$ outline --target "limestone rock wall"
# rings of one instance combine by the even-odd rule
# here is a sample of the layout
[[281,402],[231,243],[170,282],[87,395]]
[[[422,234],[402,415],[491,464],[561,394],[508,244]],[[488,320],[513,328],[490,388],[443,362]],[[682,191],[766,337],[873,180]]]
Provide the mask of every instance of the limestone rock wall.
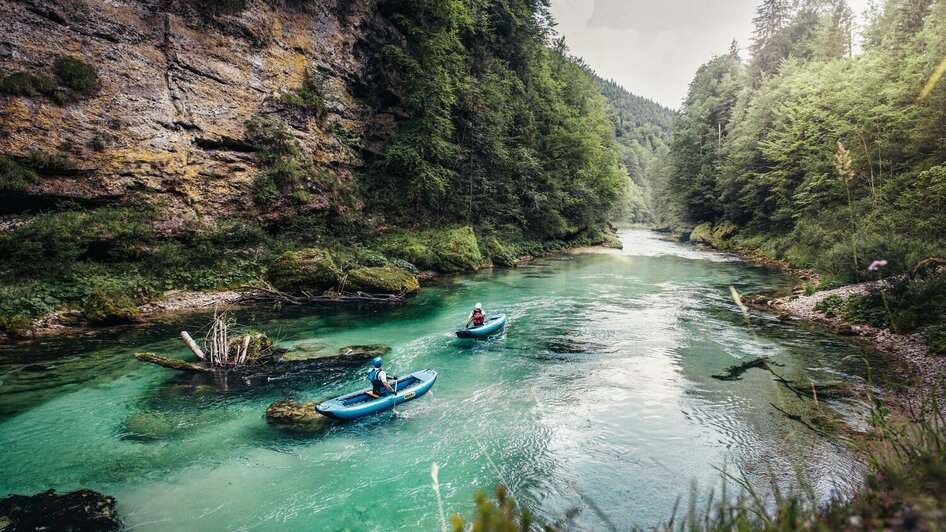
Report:
[[[163,221],[168,230],[192,220],[257,214],[251,188],[258,170],[254,149],[244,141],[246,121],[256,115],[278,115],[288,122],[304,153],[342,186],[350,185],[354,173],[393,131],[395,118],[380,102],[390,102],[393,96],[381,93],[380,49],[384,40],[398,37],[378,12],[378,0],[248,1],[245,9],[235,14],[208,14],[199,7],[203,0],[0,0],[0,75],[20,71],[50,75],[52,62],[60,55],[72,55],[96,67],[101,86],[95,96],[60,105],[45,97],[0,95],[0,155],[24,156],[36,150],[67,156],[78,168],[67,175],[47,175],[24,191],[26,198],[52,200],[67,198],[90,203],[148,203],[161,206]],[[279,94],[299,87],[307,67],[324,79],[326,111],[319,117],[300,114],[280,103]],[[324,193],[314,193],[300,209],[324,209],[333,200]],[[16,212],[15,198],[5,197],[5,211]]]

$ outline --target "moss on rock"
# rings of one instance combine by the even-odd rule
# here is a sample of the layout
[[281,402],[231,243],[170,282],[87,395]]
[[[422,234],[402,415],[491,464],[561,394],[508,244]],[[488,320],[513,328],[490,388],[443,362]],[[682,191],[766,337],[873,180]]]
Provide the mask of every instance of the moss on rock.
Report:
[[476,237],[471,227],[464,227],[445,231],[431,246],[436,259],[436,269],[447,273],[451,273],[472,270],[476,270],[483,265],[484,260],[480,252]]
[[369,267],[357,268],[349,271],[345,286],[347,291],[359,291],[369,293],[375,293],[396,294],[402,292],[414,293],[418,291],[420,286],[416,277],[405,269],[394,266],[385,266],[383,267]]
[[85,317],[90,323],[98,325],[107,325],[132,321],[138,317],[139,311],[131,297],[123,294],[111,294],[101,290],[95,290],[83,301],[82,310]]
[[693,229],[689,236],[689,241],[723,249],[727,247],[727,241],[734,237],[738,231],[738,226],[728,221],[723,221],[716,225],[707,222],[700,224]]
[[319,248],[309,248],[297,251],[287,251],[277,258],[267,272],[266,276],[270,283],[279,290],[290,291],[308,291],[321,292],[336,287],[342,273],[328,252]]
[[483,249],[481,249],[481,255],[489,258],[493,264],[510,267],[516,266],[516,254],[510,247],[495,238],[490,238],[483,243]]

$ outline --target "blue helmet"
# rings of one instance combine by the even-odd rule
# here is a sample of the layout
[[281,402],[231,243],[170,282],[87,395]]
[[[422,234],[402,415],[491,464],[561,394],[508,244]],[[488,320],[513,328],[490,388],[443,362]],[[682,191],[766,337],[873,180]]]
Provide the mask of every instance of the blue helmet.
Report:
[[381,367],[383,363],[383,361],[381,357],[376,357],[372,359],[372,365],[377,368]]

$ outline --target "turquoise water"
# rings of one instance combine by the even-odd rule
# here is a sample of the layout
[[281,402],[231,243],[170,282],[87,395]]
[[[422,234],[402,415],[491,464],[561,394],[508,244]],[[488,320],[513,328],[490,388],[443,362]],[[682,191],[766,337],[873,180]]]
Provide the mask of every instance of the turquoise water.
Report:
[[[437,497],[431,486],[430,466],[437,462],[444,511],[471,515],[474,491],[502,483],[545,522],[560,522],[576,508],[575,526],[584,529],[654,525],[669,518],[677,498],[686,502],[694,484],[705,490],[720,487],[720,469],[743,472],[756,486],[792,485],[800,473],[822,497],[845,486],[860,466],[841,444],[785,418],[772,406],[797,414],[811,407],[763,370],[750,370],[738,382],[711,379],[729,366],[764,354],[781,363],[776,372],[795,382],[860,382],[865,374],[862,349],[831,334],[780,322],[768,315],[752,313],[749,326],[730,297],[729,285],[747,294],[791,281],[782,274],[663,240],[646,231],[623,232],[624,252],[592,252],[542,259],[513,270],[499,270],[443,280],[404,305],[240,311],[239,320],[278,337],[285,346],[317,340],[333,347],[380,342],[393,348],[385,364],[397,374],[429,367],[440,373],[431,393],[400,408],[398,418],[383,414],[309,433],[287,433],[268,426],[262,416],[269,403],[282,398],[311,401],[363,388],[365,367],[331,369],[249,384],[181,374],[135,361],[130,355],[139,350],[187,357],[175,333],[182,328],[198,330],[208,316],[194,315],[90,337],[48,339],[28,346],[0,347],[0,494],[90,488],[115,496],[125,525],[134,530],[426,530],[440,527]],[[510,316],[508,331],[488,341],[459,341],[452,335],[476,301]],[[853,398],[831,402],[855,422],[861,408]]]

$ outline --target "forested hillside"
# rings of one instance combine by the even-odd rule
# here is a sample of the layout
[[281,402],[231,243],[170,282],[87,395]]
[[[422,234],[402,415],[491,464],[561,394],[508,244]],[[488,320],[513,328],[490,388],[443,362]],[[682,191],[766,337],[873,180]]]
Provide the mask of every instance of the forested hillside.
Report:
[[[798,266],[814,267],[843,283],[899,274],[923,275],[946,251],[946,80],[939,78],[946,64],[946,0],[891,0],[875,14],[864,32],[863,54],[852,54],[851,12],[842,0],[791,2],[784,0],[765,0],[758,10],[755,35],[748,64],[733,51],[702,66],[691,83],[683,111],[675,126],[669,158],[671,168],[670,201],[663,213],[682,227],[697,227],[694,238],[755,250]],[[876,296],[873,309],[848,309],[859,320],[880,325],[892,323],[906,331],[940,320],[944,309],[936,290],[942,289],[942,278],[928,283],[901,286],[893,303]],[[880,274],[867,269],[875,259],[888,261]],[[906,309],[922,301],[923,308]]]
[[622,161],[635,187],[628,183],[624,201],[615,214],[615,220],[620,223],[664,223],[654,218],[653,213],[662,211],[667,195],[665,190],[667,177],[666,156],[676,113],[669,109],[651,100],[632,94],[613,81],[598,78],[601,89],[611,106],[614,126]]
[[112,6],[106,18],[80,1],[4,2],[0,27],[13,54],[0,55],[0,103],[7,111],[0,118],[0,215],[0,328],[26,328],[31,318],[65,306],[93,316],[92,307],[123,308],[158,297],[165,289],[217,289],[237,286],[262,276],[280,253],[320,246],[344,268],[397,264],[401,267],[455,271],[490,263],[511,264],[517,255],[610,239],[607,225],[628,194],[640,195],[621,163],[608,107],[593,73],[555,37],[545,0],[408,0],[340,2],[283,2],[240,0],[154,2],[147,0]]

